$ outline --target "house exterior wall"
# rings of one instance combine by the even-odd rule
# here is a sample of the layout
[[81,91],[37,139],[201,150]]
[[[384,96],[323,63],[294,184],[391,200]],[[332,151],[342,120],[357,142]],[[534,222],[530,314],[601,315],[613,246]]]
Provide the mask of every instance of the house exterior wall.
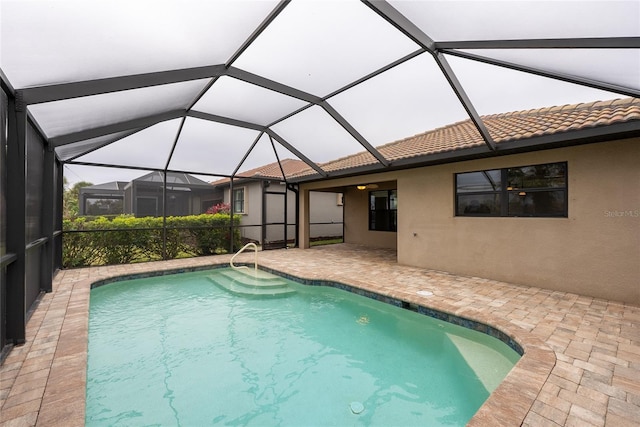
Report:
[[[625,140],[548,150],[399,171],[392,175],[397,180],[398,200],[398,225],[397,240],[398,262],[402,264],[447,271],[455,274],[470,275],[555,290],[615,300],[640,305],[640,193],[640,139]],[[568,218],[494,217],[458,217],[454,216],[455,196],[454,173],[566,161],[568,173]],[[366,192],[359,193],[352,186],[347,188],[345,196],[345,241],[373,246],[393,247],[392,242],[382,242],[376,234],[367,231]],[[385,174],[346,179],[340,184],[389,180],[392,176]],[[337,182],[325,182],[312,184],[335,187]]]
[[[369,190],[358,190],[353,184],[345,192],[345,203],[344,207],[345,211],[345,234],[344,239],[345,243],[351,243],[383,248],[397,249],[397,232],[387,231],[375,231],[369,230]],[[392,189],[396,188],[396,181],[380,183],[377,190]]]
[[[338,194],[331,192],[313,192],[311,196],[312,207],[311,211],[312,222],[323,223],[333,222],[336,224],[318,224],[311,227],[311,238],[342,235],[342,205],[338,205]],[[258,181],[234,185],[234,189],[245,188],[245,212],[242,216],[241,223],[241,234],[243,238],[262,242],[262,211],[263,207],[262,184]],[[288,213],[287,218],[287,240],[295,239],[296,223],[296,196],[294,192],[286,190],[286,185],[273,181],[264,189],[270,193],[277,193],[281,194],[286,191]],[[283,223],[284,197],[277,194],[267,194],[266,211],[266,223]],[[273,224],[266,227],[266,242],[282,241],[284,237],[284,227],[279,224]],[[230,203],[229,187],[224,190],[224,203]]]
[[310,232],[308,224],[314,216],[315,204],[310,205],[322,188],[330,188],[335,191],[339,190],[343,192],[344,228],[344,242],[375,247],[397,249],[397,233],[385,231],[370,231],[368,226],[369,198],[369,190],[357,190],[356,185],[364,183],[377,183],[379,187],[375,190],[393,189],[397,188],[396,182],[397,174],[392,171],[378,174],[366,175],[357,177],[345,178],[309,183],[301,185],[301,212],[300,247],[305,248],[309,246],[308,239],[313,237]]
[[[279,193],[277,194],[267,194],[266,201],[266,223],[280,223],[284,222],[284,196],[278,195],[286,192],[287,202],[287,240],[291,240],[295,238],[295,225],[296,221],[295,214],[295,193],[286,190],[286,184],[273,181],[264,189],[270,193]],[[284,241],[284,226],[279,224],[267,225],[265,240],[267,242]]]
[[[398,259],[399,263],[449,271],[458,274],[470,275],[640,304],[640,192],[637,187],[640,182],[640,141],[636,139],[609,143],[595,144],[445,165],[404,172],[398,179],[399,202]],[[568,218],[495,218],[454,216],[454,173],[495,168],[555,162],[567,161],[568,177]],[[402,207],[407,200],[411,200],[411,208]],[[617,216],[616,212],[627,212],[629,216]]]
[[[310,238],[333,237],[343,236],[343,203],[339,204],[339,197],[340,193],[330,192],[323,192],[315,191],[310,193],[310,204],[311,208],[310,213]],[[295,222],[295,214],[294,216],[294,224]],[[343,196],[340,200],[343,201]]]
[[[261,226],[262,196],[261,183],[257,181],[253,182],[247,182],[240,184],[234,184],[234,190],[245,188],[245,204],[244,208],[245,212],[241,214],[241,236],[244,238],[259,241],[261,241]],[[231,203],[230,189],[228,186],[224,191],[224,203]]]

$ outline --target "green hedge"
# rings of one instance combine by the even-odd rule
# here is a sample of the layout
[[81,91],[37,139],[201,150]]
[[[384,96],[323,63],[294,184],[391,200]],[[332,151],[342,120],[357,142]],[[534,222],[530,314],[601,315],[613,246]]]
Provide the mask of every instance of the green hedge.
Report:
[[[151,217],[136,218],[132,216],[123,215],[113,218],[99,217],[68,219],[63,221],[63,268],[97,265],[120,264],[163,259],[163,218]],[[230,245],[230,214],[217,213],[166,218],[166,259],[172,258],[226,253]],[[234,247],[239,248],[241,244],[240,230],[234,229]],[[239,224],[240,216],[234,216],[234,224]]]

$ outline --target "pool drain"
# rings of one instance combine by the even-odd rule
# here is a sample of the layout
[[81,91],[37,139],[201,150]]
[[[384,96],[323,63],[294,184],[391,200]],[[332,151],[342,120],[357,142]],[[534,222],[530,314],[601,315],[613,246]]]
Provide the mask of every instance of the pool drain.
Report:
[[359,414],[364,411],[364,407],[362,403],[358,402],[351,402],[350,407],[351,411],[355,414]]

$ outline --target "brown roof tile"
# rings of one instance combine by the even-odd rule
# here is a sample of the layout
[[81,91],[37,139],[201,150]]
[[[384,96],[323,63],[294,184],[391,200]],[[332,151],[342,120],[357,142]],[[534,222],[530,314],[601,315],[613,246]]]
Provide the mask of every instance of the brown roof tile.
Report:
[[[247,171],[241,172],[236,175],[237,178],[260,178],[283,179],[282,172],[277,162],[273,162]],[[290,159],[281,160],[282,169],[287,177],[290,176],[295,175],[307,169],[310,169],[306,163],[300,160]],[[221,185],[229,182],[230,178],[224,178],[210,183],[213,185]]]
[[[483,122],[497,144],[529,138],[627,122],[640,119],[640,98],[625,98],[622,99],[549,107],[524,111],[520,111],[482,116]],[[396,160],[452,151],[484,145],[485,143],[478,131],[470,120],[460,122],[425,132],[377,147],[380,153],[391,162]],[[321,168],[328,172],[376,164],[377,160],[369,153],[365,151],[356,154],[331,161],[320,165]],[[297,176],[313,175],[315,170],[308,168],[300,172]]]

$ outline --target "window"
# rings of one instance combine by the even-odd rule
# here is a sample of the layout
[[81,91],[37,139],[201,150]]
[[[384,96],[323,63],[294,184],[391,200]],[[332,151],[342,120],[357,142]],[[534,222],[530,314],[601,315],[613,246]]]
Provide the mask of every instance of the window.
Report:
[[456,216],[494,216],[517,217],[523,216],[536,217],[567,217],[567,166],[566,162],[545,164],[456,174]]
[[137,210],[135,214],[136,217],[158,216],[158,202],[157,198],[153,197],[137,197]]
[[369,211],[369,230],[380,231],[397,231],[397,190],[382,190],[380,191],[373,191],[369,193],[370,206]]
[[239,189],[234,189],[233,194],[233,213],[245,213],[245,191],[244,187]]
[[84,214],[97,216],[102,215],[116,215],[124,213],[123,196],[109,197],[106,196],[102,197],[88,197],[85,199]]

